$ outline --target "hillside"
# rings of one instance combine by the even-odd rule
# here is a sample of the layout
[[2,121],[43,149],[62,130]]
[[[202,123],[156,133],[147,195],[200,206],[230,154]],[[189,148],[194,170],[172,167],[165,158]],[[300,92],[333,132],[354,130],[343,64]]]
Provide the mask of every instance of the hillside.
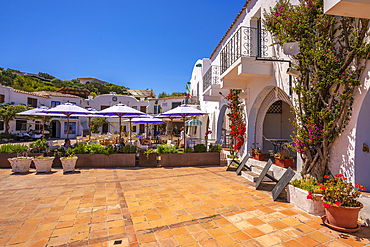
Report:
[[105,85],[95,82],[88,84],[81,84],[77,79],[67,80],[62,80],[55,77],[46,73],[39,72],[38,74],[29,74],[20,72],[19,70],[7,69],[6,70],[0,67],[0,84],[11,87],[15,89],[32,92],[39,91],[55,91],[63,87],[69,88],[73,88],[86,89],[97,94],[97,95],[104,94],[108,94],[111,92],[115,92],[118,94],[126,94],[126,87],[113,84],[109,83]]

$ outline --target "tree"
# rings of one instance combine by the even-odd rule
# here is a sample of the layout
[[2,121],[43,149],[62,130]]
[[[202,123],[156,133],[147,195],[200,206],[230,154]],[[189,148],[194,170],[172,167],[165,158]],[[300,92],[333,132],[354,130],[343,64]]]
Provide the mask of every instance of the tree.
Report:
[[51,80],[55,78],[55,77],[49,74],[41,72],[40,73],[39,71],[38,76],[42,77],[46,79],[50,79]]
[[158,96],[158,98],[172,97],[181,96],[186,96],[187,94],[188,93],[182,92],[173,92],[172,94],[168,94],[164,92],[161,92]]
[[5,133],[9,133],[9,121],[13,120],[15,117],[17,113],[22,112],[28,110],[28,108],[25,104],[15,105],[13,101],[12,103],[9,103],[0,105],[0,119],[4,121],[5,129]]
[[292,56],[293,62],[292,67],[299,71],[301,76],[295,80],[293,88],[296,95],[293,112],[296,118],[291,122],[295,128],[293,135],[294,144],[293,149],[299,153],[304,162],[303,169],[304,174],[311,174],[322,182],[324,174],[328,172],[327,168],[329,156],[329,150],[336,139],[344,130],[350,119],[354,99],[353,94],[355,90],[360,84],[360,79],[364,71],[370,49],[369,43],[365,38],[368,30],[369,20],[325,15],[323,11],[323,0],[300,0],[300,4],[292,5],[288,0],[280,0],[269,12],[265,12],[264,26],[272,33],[278,44],[295,41],[299,42],[300,54]]
[[109,123],[106,119],[106,118],[99,117],[97,118],[93,118],[90,123],[91,132],[94,133],[99,133],[99,128],[103,126],[105,124],[109,124]]

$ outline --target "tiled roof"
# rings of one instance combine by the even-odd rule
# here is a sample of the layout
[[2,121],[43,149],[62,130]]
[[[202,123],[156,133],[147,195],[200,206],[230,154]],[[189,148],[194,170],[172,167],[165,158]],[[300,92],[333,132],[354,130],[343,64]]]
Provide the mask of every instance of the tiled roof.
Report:
[[40,91],[36,92],[33,92],[41,96],[46,96],[46,97],[50,96],[57,97],[61,97],[76,98],[81,99],[81,97],[74,95],[70,94],[66,94],[58,92],[46,91]]
[[49,97],[42,95],[38,94],[38,92],[29,92],[16,89],[14,89],[14,92],[19,93],[26,94],[38,97],[41,97],[49,99]]
[[229,28],[226,33],[221,40],[214,50],[210,57],[211,58],[213,57],[218,49],[224,41],[236,23],[237,21],[244,11],[248,6],[250,4],[251,0],[247,0],[241,11],[239,12],[234,21]]
[[156,96],[153,90],[151,89],[147,89],[149,90],[127,90],[128,93],[135,97],[144,98],[155,98]]

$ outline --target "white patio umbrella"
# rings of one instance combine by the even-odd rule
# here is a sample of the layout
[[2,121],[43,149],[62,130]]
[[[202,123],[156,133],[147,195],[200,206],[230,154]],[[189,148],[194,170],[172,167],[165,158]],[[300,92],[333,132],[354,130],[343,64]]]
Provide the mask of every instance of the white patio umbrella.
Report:
[[[131,123],[146,123],[147,131],[147,137],[148,135],[148,124],[151,123],[163,123],[163,120],[159,118],[155,118],[149,115],[143,115],[143,116],[130,119],[130,120],[124,120],[124,122],[129,122],[131,120]],[[131,130],[131,125],[130,128]]]
[[[40,107],[28,110],[23,112],[17,113],[17,115],[21,115],[36,116],[42,116],[43,121],[42,138],[43,140],[44,138],[44,134],[45,116],[48,114],[41,112],[44,110],[50,109],[48,107],[44,106],[40,106]],[[64,116],[63,114],[59,114],[58,116]]]
[[[184,128],[185,128],[185,120],[187,117],[205,115],[209,113],[204,112],[190,106],[186,105],[181,105],[177,107],[166,112],[161,114],[162,117],[172,117],[181,116],[179,117],[183,118]],[[186,138],[185,129],[184,130],[184,149],[186,149]]]
[[69,120],[70,116],[78,114],[88,114],[90,113],[88,110],[73,104],[69,103],[65,103],[51,108],[46,110],[43,110],[42,112],[52,116],[58,116],[62,114],[65,116],[67,116],[67,138],[69,138]]
[[94,114],[98,112],[98,110],[91,108],[87,108],[85,109],[89,111],[89,113],[80,114],[76,114],[73,116],[83,117],[87,117],[88,119],[89,135],[89,141],[91,137],[91,130],[90,123],[92,118],[95,117],[99,117],[94,115]]
[[[142,115],[146,115],[147,114],[120,103],[95,113],[96,116],[116,117],[119,117],[119,140],[121,140],[121,126],[122,118],[126,118],[130,119],[130,129],[131,127],[131,121],[134,117],[138,117]],[[130,130],[130,142],[131,140],[131,128]]]

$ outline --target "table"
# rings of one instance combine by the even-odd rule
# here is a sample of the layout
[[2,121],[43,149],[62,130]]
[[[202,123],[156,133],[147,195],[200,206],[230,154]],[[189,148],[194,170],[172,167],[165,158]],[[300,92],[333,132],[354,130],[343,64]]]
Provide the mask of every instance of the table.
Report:
[[280,150],[283,144],[292,141],[289,139],[269,139],[265,137],[264,137],[266,141],[269,141],[274,146],[274,150],[273,151],[275,155],[277,152],[277,150]]

